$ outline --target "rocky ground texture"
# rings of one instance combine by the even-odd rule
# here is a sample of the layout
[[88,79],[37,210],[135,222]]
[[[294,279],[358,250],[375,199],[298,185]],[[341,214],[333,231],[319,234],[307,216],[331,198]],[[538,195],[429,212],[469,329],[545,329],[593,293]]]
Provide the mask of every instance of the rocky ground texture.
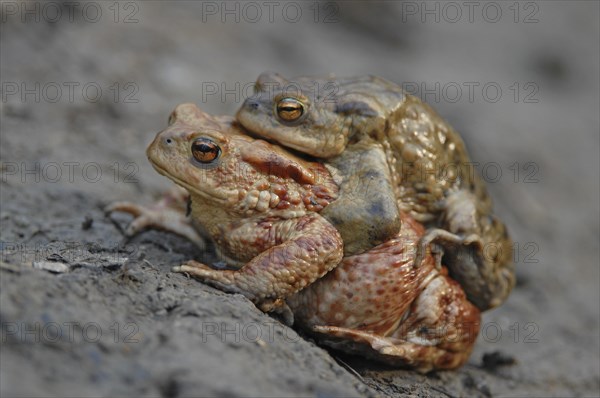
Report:
[[[599,49],[599,2],[474,2],[471,15],[462,1],[449,8],[440,2],[324,3],[300,2],[276,3],[271,11],[261,2],[122,2],[2,2],[0,15],[1,129],[0,236],[0,318],[1,324],[0,395],[9,396],[427,396],[596,396],[600,395],[599,288]],[[210,113],[233,113],[251,89],[253,80],[265,69],[291,76],[302,74],[379,75],[401,84],[430,103],[462,133],[478,170],[487,179],[499,215],[507,222],[514,238],[518,285],[504,306],[484,314],[482,331],[470,361],[462,369],[425,375],[389,368],[327,350],[260,311],[242,296],[226,294],[169,270],[186,259],[216,260],[209,247],[205,253],[177,236],[152,230],[126,241],[121,233],[129,220],[125,214],[107,218],[101,209],[115,199],[149,204],[170,185],[149,166],[143,152],[155,133],[165,127],[168,115],[177,103],[195,102]]]

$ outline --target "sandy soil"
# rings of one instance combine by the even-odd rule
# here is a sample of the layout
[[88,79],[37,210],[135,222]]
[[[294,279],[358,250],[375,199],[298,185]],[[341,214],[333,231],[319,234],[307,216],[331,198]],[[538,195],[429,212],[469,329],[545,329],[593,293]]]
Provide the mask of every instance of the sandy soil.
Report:
[[[57,2],[2,2],[0,18],[1,125],[0,240],[0,319],[1,323],[0,390],[1,396],[442,396],[596,396],[600,395],[599,288],[599,45],[599,3],[584,1],[486,2],[473,4],[432,2],[273,3],[272,13],[263,2],[81,2],[75,7]],[[177,103],[195,102],[211,113],[234,113],[255,79],[263,70],[275,70],[287,76],[332,73],[340,75],[376,74],[400,83],[432,104],[461,132],[495,200],[497,212],[506,221],[515,240],[518,286],[503,307],[484,314],[484,326],[469,364],[456,371],[420,375],[329,352],[259,311],[242,296],[228,295],[168,270],[189,257],[214,262],[211,251],[203,252],[177,236],[150,230],[127,242],[121,233],[129,217],[106,218],[100,209],[116,198],[151,203],[170,183],[152,170],[143,152]]]

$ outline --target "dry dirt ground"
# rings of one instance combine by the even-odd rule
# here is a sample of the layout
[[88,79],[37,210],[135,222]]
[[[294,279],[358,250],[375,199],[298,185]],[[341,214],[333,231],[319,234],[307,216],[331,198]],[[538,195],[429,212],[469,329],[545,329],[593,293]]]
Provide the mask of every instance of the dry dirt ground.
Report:
[[[134,1],[128,2],[0,2],[1,100],[0,318],[1,324],[0,391],[1,396],[442,396],[599,396],[599,313],[599,3],[595,1],[467,2],[399,2],[367,3]],[[121,231],[130,219],[124,215],[106,218],[101,209],[114,199],[151,203],[171,183],[151,170],[143,151],[177,103],[195,102],[211,113],[233,113],[251,89],[253,80],[264,70],[275,70],[287,76],[325,74],[352,75],[375,74],[400,83],[432,104],[462,133],[479,172],[487,179],[498,213],[508,224],[515,241],[518,285],[505,305],[484,315],[483,328],[470,361],[460,370],[421,375],[331,353],[261,312],[242,296],[225,294],[169,270],[186,259],[216,260],[177,236],[151,230],[125,242]]]

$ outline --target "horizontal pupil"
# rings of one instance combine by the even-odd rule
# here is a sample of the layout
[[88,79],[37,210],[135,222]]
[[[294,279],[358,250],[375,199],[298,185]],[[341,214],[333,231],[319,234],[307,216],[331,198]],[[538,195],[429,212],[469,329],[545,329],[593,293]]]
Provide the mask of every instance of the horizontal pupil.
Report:
[[201,152],[214,152],[215,150],[216,149],[206,145],[202,145],[198,147],[200,148],[195,149]]

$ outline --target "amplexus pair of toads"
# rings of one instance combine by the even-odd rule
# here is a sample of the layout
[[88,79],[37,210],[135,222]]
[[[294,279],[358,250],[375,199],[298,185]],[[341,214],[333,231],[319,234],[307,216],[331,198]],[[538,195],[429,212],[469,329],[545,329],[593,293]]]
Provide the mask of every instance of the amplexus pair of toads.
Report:
[[[201,244],[203,240],[193,223],[201,224],[230,269],[216,269],[192,260],[175,268],[227,292],[242,293],[264,311],[277,311],[327,345],[395,365],[410,367],[423,372],[458,367],[468,359],[479,330],[480,312],[503,303],[515,283],[510,241],[504,225],[493,215],[491,201],[482,181],[472,172],[464,144],[458,134],[427,105],[387,80],[372,76],[342,79],[301,77],[289,80],[268,72],[258,78],[255,95],[245,101],[235,117],[208,115],[193,104],[179,105],[170,116],[168,128],[158,134],[146,152],[155,169],[185,189],[186,193],[173,192],[151,208],[121,201],[108,207],[109,211],[126,211],[136,216],[126,232],[131,235],[147,227],[168,229]],[[184,210],[189,194],[191,217]]]

